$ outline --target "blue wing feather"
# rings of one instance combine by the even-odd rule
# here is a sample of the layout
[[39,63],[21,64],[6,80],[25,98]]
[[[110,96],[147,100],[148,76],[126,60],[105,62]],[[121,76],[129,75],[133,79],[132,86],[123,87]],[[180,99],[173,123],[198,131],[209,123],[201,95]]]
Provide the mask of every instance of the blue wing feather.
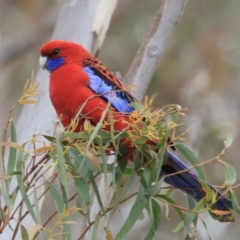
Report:
[[97,94],[111,103],[111,104],[117,111],[125,113],[130,113],[135,109],[131,106],[129,106],[130,103],[134,101],[135,100],[131,97],[127,95],[129,94],[125,91],[123,91],[117,87],[114,83],[104,77],[101,73],[96,71],[97,70],[91,67],[83,67],[84,71],[86,72],[89,77],[90,81],[89,87]]

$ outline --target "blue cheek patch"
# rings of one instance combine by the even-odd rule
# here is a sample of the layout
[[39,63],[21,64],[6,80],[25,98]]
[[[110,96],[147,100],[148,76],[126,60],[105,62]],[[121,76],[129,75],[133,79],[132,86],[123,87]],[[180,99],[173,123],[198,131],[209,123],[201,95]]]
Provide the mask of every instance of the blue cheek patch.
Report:
[[127,93],[123,91],[119,91],[114,84],[115,83],[109,84],[103,77],[96,75],[96,74],[91,67],[83,67],[84,71],[86,72],[89,77],[90,81],[90,85],[89,86],[95,93],[100,95],[100,97],[104,98],[104,99],[109,101],[114,108],[118,111],[124,113],[131,113],[134,109],[133,107],[128,105],[131,103],[131,102],[127,96],[126,95]]
[[45,66],[46,69],[51,72],[58,68],[59,67],[64,63],[64,58],[60,57],[59,58],[53,59],[48,59]]

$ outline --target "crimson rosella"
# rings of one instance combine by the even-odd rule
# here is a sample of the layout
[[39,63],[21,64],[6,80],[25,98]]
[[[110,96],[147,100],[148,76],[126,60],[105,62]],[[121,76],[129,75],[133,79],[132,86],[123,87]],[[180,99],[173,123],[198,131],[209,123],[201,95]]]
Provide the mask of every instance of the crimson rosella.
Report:
[[[64,127],[68,127],[81,107],[81,116],[90,120],[93,125],[97,124],[101,118],[103,112],[110,103],[114,121],[114,130],[119,131],[127,128],[130,120],[129,115],[134,111],[134,107],[128,105],[137,100],[127,91],[123,84],[117,76],[106,68],[102,63],[79,44],[71,42],[59,40],[55,40],[46,43],[41,47],[40,54],[40,65],[50,72],[50,97],[53,105],[57,113],[61,120]],[[191,170],[185,171],[188,167],[169,151],[168,153],[168,159],[162,166],[159,176],[165,176],[165,182],[178,189],[183,191],[198,201],[205,197],[206,193],[197,174]],[[223,196],[211,185],[206,183],[211,190],[215,192],[217,199],[213,207],[221,212],[232,210],[232,204],[230,200]],[[81,128],[82,121],[80,120],[75,131],[79,131]],[[229,220],[223,221],[231,221],[233,220],[230,216]],[[219,219],[224,216],[219,215]],[[179,172],[179,174],[172,174]]]

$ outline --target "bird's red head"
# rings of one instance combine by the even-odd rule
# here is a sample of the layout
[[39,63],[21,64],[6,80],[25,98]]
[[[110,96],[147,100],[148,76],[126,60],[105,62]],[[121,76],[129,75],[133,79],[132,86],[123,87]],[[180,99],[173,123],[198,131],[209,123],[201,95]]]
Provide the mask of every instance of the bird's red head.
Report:
[[51,72],[53,71],[64,64],[73,63],[83,64],[84,60],[85,60],[92,57],[90,53],[84,48],[80,45],[79,44],[67,41],[59,40],[55,40],[48,42],[41,47],[40,51],[41,57],[40,55],[39,64],[43,67],[41,68],[45,68]]

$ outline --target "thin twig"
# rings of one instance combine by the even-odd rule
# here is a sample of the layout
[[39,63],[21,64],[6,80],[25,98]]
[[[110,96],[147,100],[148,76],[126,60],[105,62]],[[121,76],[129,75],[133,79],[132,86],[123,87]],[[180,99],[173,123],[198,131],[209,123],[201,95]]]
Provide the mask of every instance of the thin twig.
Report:
[[180,174],[186,172],[188,172],[193,169],[199,166],[201,166],[209,163],[215,160],[218,160],[219,162],[219,158],[226,153],[225,152],[226,149],[223,149],[220,154],[215,157],[212,158],[208,160],[198,164],[193,165],[184,170],[179,171],[169,174],[166,175],[166,177],[168,177]]

